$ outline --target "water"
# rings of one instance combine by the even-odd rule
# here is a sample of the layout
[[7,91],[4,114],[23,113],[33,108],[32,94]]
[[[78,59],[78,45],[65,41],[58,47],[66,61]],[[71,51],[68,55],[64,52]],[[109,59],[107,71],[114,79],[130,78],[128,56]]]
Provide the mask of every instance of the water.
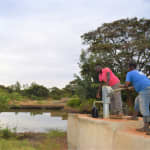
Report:
[[14,130],[16,130],[16,132],[46,132],[50,130],[58,129],[61,130],[66,131],[67,127],[67,120],[62,120],[64,119],[61,113],[57,112],[21,112],[1,112],[0,115],[0,127],[3,128],[8,128],[13,131]]

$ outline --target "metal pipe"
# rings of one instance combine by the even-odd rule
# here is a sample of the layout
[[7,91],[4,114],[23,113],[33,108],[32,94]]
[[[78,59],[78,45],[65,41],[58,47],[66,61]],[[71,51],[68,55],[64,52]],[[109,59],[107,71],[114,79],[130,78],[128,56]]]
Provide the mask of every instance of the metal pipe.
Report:
[[113,91],[111,87],[109,86],[103,86],[102,89],[102,94],[103,108],[103,118],[109,118],[110,114],[109,110],[110,98],[112,97],[109,96],[112,92]]

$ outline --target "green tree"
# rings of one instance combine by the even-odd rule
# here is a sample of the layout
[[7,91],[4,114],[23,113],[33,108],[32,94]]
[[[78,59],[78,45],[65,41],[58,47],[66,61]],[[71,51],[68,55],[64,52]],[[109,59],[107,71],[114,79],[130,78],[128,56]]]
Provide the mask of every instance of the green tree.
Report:
[[87,49],[82,51],[80,58],[80,62],[81,74],[83,76],[87,75],[91,78],[95,78],[95,74],[93,73],[93,69],[95,65],[95,64],[99,64],[103,67],[110,67],[114,72],[118,74],[121,80],[124,80],[125,76],[125,74],[127,71],[128,62],[133,59],[137,62],[138,68],[148,75],[150,72],[149,67],[148,69],[146,65],[150,60],[150,20],[146,19],[141,19],[133,18],[131,19],[123,19],[115,21],[111,23],[105,23],[101,26],[96,29],[96,30],[86,33],[81,36],[83,43],[87,45]]
[[[150,61],[150,20],[146,19],[141,19],[133,18],[131,19],[123,19],[115,21],[111,23],[105,23],[101,26],[94,30],[84,34],[81,37],[84,42],[82,43],[86,45],[86,49],[83,49],[80,56],[80,60],[79,64],[81,77],[78,85],[80,90],[81,85],[85,88],[84,93],[85,97],[94,97],[96,92],[96,88],[92,90],[91,85],[98,83],[98,75],[95,71],[95,66],[98,64],[103,67],[107,67],[111,68],[114,73],[123,81],[125,80],[125,76],[127,71],[129,61],[134,59],[136,61],[138,68],[148,75],[150,74],[150,69],[149,65],[147,65]],[[93,93],[88,95],[87,93]],[[126,95],[128,94],[123,94]]]
[[48,98],[49,94],[49,90],[45,87],[41,85],[35,84],[37,83],[32,83],[30,87],[29,88],[24,90],[23,93],[24,95],[29,97],[33,99]]
[[62,98],[63,96],[63,91],[60,89],[56,87],[53,87],[49,89],[50,93],[49,91],[49,96],[54,99],[58,100]]
[[18,80],[16,83],[8,87],[10,90],[11,91],[20,92],[21,90],[21,85]]

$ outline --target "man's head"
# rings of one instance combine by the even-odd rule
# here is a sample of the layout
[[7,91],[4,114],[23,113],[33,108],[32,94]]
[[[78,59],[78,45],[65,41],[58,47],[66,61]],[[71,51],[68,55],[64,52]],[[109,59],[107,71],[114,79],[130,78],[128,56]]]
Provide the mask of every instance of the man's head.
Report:
[[99,65],[98,64],[95,68],[96,72],[101,73],[102,73],[102,67]]
[[136,63],[135,61],[130,61],[129,65],[128,66],[128,70],[130,71],[136,69],[137,64]]

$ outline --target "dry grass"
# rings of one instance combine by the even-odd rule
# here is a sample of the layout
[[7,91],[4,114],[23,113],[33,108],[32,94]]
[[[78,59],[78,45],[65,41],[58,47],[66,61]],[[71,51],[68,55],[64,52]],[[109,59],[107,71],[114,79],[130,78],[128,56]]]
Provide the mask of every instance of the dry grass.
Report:
[[0,150],[67,150],[66,133],[61,131],[52,131],[50,132],[45,134],[43,133],[20,133],[15,136],[17,137],[12,137],[8,139],[6,139],[0,138]]
[[66,104],[68,100],[68,98],[63,98],[60,100],[53,100],[49,98],[50,99],[44,100],[35,100],[25,99],[21,101],[10,101],[9,104],[11,106],[18,106],[22,107],[24,106],[29,107],[27,106],[31,107],[35,107],[33,106],[37,107],[39,106],[40,108],[40,106],[43,107],[60,108],[58,107],[63,108],[64,108],[64,107]]

